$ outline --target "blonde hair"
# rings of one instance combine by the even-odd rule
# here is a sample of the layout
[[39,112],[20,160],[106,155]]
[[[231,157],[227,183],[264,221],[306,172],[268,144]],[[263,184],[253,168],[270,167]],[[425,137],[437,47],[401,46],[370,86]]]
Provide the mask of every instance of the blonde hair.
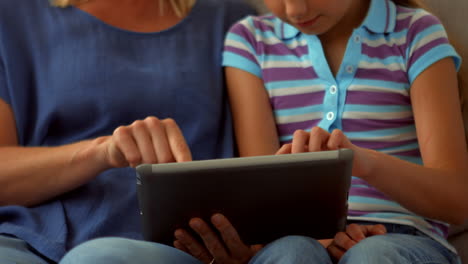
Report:
[[[168,2],[173,11],[177,16],[182,17],[183,17],[188,14],[195,2],[195,0],[158,0],[162,11],[163,9],[164,11],[164,7],[167,2]],[[50,0],[52,5],[54,6],[61,7],[65,7],[90,1],[91,0]]]

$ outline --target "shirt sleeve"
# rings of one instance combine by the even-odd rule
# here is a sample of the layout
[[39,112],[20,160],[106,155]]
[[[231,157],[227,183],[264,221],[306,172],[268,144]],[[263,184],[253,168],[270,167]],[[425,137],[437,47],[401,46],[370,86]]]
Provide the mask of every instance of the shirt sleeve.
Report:
[[450,43],[445,29],[438,18],[424,10],[421,10],[413,15],[412,21],[407,34],[407,48],[406,53],[408,74],[411,85],[417,77],[430,66],[440,60],[449,57],[453,58],[457,71],[461,65],[461,58]]
[[261,68],[259,64],[258,55],[256,51],[255,31],[253,24],[253,17],[250,16],[234,24],[228,32],[225,39],[223,55],[223,66],[234,67],[248,72],[261,78],[262,74]]
[[4,100],[6,103],[11,104],[11,100],[8,89],[7,84],[5,70],[3,61],[0,55],[0,99]]

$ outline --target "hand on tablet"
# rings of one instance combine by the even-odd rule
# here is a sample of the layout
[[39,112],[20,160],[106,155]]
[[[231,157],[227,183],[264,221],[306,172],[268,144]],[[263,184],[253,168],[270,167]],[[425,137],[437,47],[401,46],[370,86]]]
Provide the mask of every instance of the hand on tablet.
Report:
[[347,226],[347,227],[345,232],[340,232],[336,234],[331,244],[326,248],[331,257],[339,261],[346,252],[360,241],[368,237],[376,235],[382,235],[387,233],[385,226],[379,224],[377,225],[367,225],[351,224]]
[[209,225],[199,218],[191,219],[189,226],[199,234],[203,241],[204,245],[201,244],[187,232],[180,229],[175,232],[176,241],[174,243],[175,247],[192,255],[201,261],[208,264],[212,263],[223,264],[243,264],[248,262],[262,247],[261,245],[257,245],[249,246],[244,244],[241,240],[237,232],[226,217],[220,214],[215,214],[211,219],[211,221],[221,235],[221,238],[215,231],[211,229]]
[[310,132],[307,132],[303,130],[296,130],[293,136],[292,142],[284,145],[278,150],[276,154],[286,154],[308,152],[313,152],[333,150],[344,148],[352,149],[354,153],[353,168],[353,176],[359,176],[370,170],[368,164],[364,161],[369,160],[363,156],[368,154],[364,149],[352,144],[345,134],[341,130],[337,129],[333,130],[331,134],[318,126],[312,128]]
[[104,151],[105,158],[111,167],[123,167],[128,166],[135,167],[140,164],[160,163],[189,161],[192,159],[190,151],[181,131],[173,119],[167,119],[161,120],[155,117],[148,117],[143,120],[138,120],[127,126],[121,126],[114,130],[113,136],[105,137],[106,146]]

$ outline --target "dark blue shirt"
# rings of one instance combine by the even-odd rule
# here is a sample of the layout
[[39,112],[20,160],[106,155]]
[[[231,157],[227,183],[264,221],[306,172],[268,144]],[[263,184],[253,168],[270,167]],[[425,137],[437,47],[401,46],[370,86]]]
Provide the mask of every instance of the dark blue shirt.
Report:
[[[253,11],[238,0],[198,0],[188,17],[174,27],[158,33],[136,33],[113,27],[74,7],[64,9],[51,7],[46,0],[34,0],[22,1],[0,0],[0,97],[10,105],[16,119],[19,143],[23,146],[55,146],[111,134],[115,128],[152,115],[161,118],[171,117],[179,124],[191,149],[194,160],[231,157],[234,152],[230,118],[221,65],[221,55],[224,35],[231,24]],[[18,206],[0,207],[0,234],[10,234],[26,241],[43,255],[55,261],[59,260],[67,250],[89,239],[106,236],[117,236],[140,239],[140,223],[135,184],[135,171],[131,168],[107,170],[87,184],[48,202],[29,208]]]

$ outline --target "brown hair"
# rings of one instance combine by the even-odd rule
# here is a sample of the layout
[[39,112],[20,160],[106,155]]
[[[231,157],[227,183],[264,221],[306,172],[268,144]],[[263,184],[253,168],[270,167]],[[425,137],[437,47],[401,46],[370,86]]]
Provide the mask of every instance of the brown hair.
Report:
[[[188,14],[192,7],[195,2],[195,0],[158,0],[161,6],[164,6],[165,3],[168,2],[172,9],[176,14],[177,16],[182,17],[183,17]],[[51,4],[54,6],[61,7],[65,7],[86,2],[91,0],[50,0]]]

